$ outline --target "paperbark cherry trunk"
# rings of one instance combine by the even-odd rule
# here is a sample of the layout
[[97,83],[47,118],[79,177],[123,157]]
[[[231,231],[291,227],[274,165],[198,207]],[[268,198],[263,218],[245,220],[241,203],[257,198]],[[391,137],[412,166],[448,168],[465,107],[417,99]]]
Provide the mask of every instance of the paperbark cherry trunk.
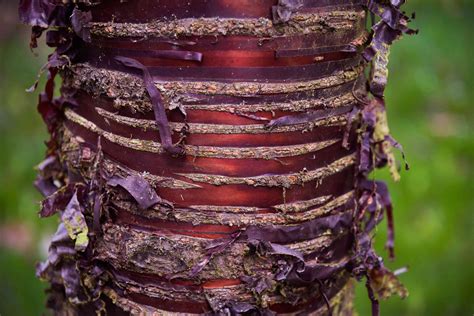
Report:
[[[48,305],[57,315],[107,313],[113,315],[209,314],[224,315],[255,314],[352,315],[353,279],[365,278],[374,313],[378,314],[378,300],[396,293],[405,297],[406,291],[371,248],[371,232],[386,211],[389,225],[388,248],[393,256],[393,228],[391,204],[385,184],[366,179],[371,169],[389,164],[395,178],[398,174],[391,148],[400,146],[388,135],[383,100],[389,45],[404,33],[414,32],[406,27],[409,19],[398,10],[403,1],[321,0],[195,0],[75,1],[21,0],[20,20],[33,26],[31,46],[45,30],[48,45],[56,48],[43,69],[48,71],[48,80],[38,106],[51,134],[46,160],[40,165],[37,186],[45,196],[40,216],[60,215],[61,223],[51,243],[49,259],[38,266],[38,275],[51,283]],[[61,96],[53,98],[54,78],[59,71],[62,78]],[[371,29],[366,26],[369,13],[380,17]],[[363,70],[371,64],[371,72],[367,76]]]

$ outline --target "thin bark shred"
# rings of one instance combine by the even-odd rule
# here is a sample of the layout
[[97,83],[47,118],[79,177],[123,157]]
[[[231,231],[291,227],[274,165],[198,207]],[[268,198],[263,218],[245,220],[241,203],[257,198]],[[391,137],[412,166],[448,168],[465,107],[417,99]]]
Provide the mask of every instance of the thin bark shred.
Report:
[[115,59],[121,63],[128,67],[138,69],[142,71],[145,84],[147,90],[150,97],[152,101],[155,118],[159,131],[162,144],[165,151],[171,154],[178,155],[183,154],[183,149],[173,145],[171,137],[171,131],[169,125],[168,119],[163,105],[163,101],[160,92],[155,85],[153,80],[147,68],[137,61],[133,59],[119,56]]

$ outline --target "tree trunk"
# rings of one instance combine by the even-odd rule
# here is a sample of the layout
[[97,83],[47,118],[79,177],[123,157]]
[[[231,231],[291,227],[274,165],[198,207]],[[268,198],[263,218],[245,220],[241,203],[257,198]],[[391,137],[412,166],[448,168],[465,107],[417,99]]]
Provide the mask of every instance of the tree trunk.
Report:
[[[390,136],[386,124],[383,97],[389,44],[403,33],[413,32],[406,27],[409,18],[399,12],[399,4],[387,4],[383,1],[264,0],[120,1],[83,1],[50,3],[46,0],[22,0],[20,6],[20,18],[33,26],[32,47],[45,29],[48,46],[57,47],[44,68],[48,70],[48,80],[38,107],[51,133],[46,160],[39,167],[37,186],[46,197],[42,204],[41,216],[59,215],[62,221],[51,243],[49,259],[38,266],[38,275],[51,283],[48,305],[57,315],[87,315],[97,313],[116,315],[206,314],[227,315],[251,314],[352,315],[353,279],[365,278],[374,313],[378,314],[378,299],[397,293],[404,296],[407,292],[371,249],[371,232],[386,210],[389,227],[388,249],[393,253],[393,232],[390,200],[384,183],[366,180],[371,169],[388,164],[397,178],[391,146],[400,147]],[[60,98],[53,98],[54,78],[59,70],[63,81]],[[365,23],[369,12],[381,17],[369,33]],[[367,77],[363,70],[371,64],[371,72]]]

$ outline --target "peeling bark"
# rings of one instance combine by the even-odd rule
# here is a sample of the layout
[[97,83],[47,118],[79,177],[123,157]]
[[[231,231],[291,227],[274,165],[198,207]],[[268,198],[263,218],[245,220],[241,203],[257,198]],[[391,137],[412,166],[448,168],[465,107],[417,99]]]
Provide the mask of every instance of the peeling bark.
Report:
[[[389,230],[387,247],[392,258],[394,241],[392,205],[385,184],[366,178],[371,170],[388,165],[395,179],[399,178],[392,148],[402,148],[390,135],[386,119],[383,93],[387,79],[389,46],[403,34],[416,33],[406,26],[410,19],[399,10],[404,1],[312,0],[285,0],[231,1],[217,0],[199,1],[75,1],[21,0],[19,9],[21,21],[32,26],[31,47],[45,31],[47,43],[56,49],[42,69],[49,73],[45,91],[41,94],[38,107],[51,133],[46,160],[40,166],[36,185],[45,196],[40,215],[44,217],[60,214],[61,224],[52,240],[47,261],[38,266],[37,275],[50,283],[48,305],[56,315],[190,315],[353,315],[353,279],[365,279],[375,316],[378,312],[379,300],[395,294],[405,297],[407,292],[394,274],[387,270],[371,246],[372,232],[386,212]],[[62,78],[61,97],[53,98],[54,79],[58,72]],[[379,20],[368,33],[366,15],[378,15]],[[364,70],[371,65],[371,71],[367,79]]]

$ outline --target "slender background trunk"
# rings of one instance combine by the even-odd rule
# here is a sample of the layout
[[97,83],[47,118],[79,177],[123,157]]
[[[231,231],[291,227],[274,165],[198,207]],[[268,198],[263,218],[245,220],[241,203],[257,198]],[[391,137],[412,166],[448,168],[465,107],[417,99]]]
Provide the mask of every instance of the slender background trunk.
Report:
[[[371,249],[371,232],[386,210],[389,227],[387,247],[393,257],[393,225],[390,199],[384,183],[366,180],[371,169],[388,165],[395,180],[399,174],[390,148],[401,146],[389,136],[383,101],[389,45],[403,33],[414,32],[406,27],[409,18],[399,12],[399,5],[373,1],[251,1],[150,1],[56,4],[46,1],[21,1],[20,18],[33,26],[32,47],[45,29],[47,44],[56,48],[45,67],[49,77],[38,107],[51,133],[47,158],[39,167],[38,187],[46,197],[40,215],[60,214],[61,222],[53,239],[48,260],[38,267],[38,275],[51,283],[48,305],[58,314],[160,314],[164,313],[219,314],[277,314],[352,315],[352,279],[365,278],[374,315],[378,313],[378,300],[396,293],[405,297],[407,292]],[[54,98],[54,79],[59,70],[63,80],[60,98]],[[369,33],[366,26],[368,14],[381,15]],[[371,62],[368,79],[363,71]]]

